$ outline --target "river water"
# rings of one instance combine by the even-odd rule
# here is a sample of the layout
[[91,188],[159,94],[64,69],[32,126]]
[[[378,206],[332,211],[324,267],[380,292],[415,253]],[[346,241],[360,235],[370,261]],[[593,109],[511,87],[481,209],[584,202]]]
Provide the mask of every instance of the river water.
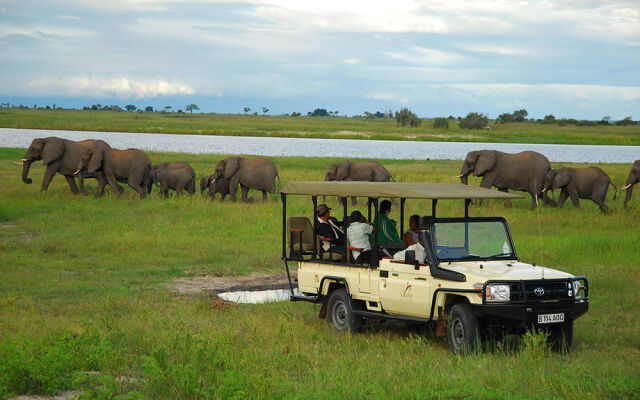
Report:
[[640,158],[640,146],[578,145],[449,142],[398,141],[331,139],[288,138],[192,135],[107,132],[44,130],[0,128],[0,147],[27,148],[34,138],[52,136],[56,136],[72,140],[102,139],[116,149],[135,148],[150,151],[174,152],[205,154],[235,154],[269,156],[289,156],[349,158],[439,160],[443,159],[462,160],[471,150],[493,149],[511,153],[529,150],[536,151],[545,155],[553,162],[608,163],[630,163]]

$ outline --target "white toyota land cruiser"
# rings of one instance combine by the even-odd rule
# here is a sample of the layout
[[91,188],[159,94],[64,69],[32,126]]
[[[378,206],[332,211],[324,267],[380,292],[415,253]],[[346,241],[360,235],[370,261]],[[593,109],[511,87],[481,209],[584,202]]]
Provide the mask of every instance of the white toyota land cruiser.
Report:
[[[468,207],[472,199],[506,199],[523,198],[518,195],[458,184],[420,183],[320,182],[289,182],[282,191],[283,213],[282,254],[291,287],[291,300],[321,303],[320,317],[325,318],[339,331],[356,331],[365,319],[391,319],[437,324],[438,335],[447,336],[450,348],[455,353],[465,353],[473,349],[486,337],[499,337],[506,334],[521,334],[532,328],[548,331],[550,344],[556,350],[569,349],[573,335],[573,321],[588,310],[588,282],[586,277],[576,276],[557,270],[521,262],[516,252],[507,221],[500,217],[472,218],[468,216]],[[415,252],[408,250],[400,260],[383,256],[376,232],[372,241],[372,255],[370,264],[356,264],[347,250],[346,255],[320,251],[320,241],[316,233],[318,219],[296,216],[287,218],[287,197],[291,195],[309,195],[316,210],[318,195],[334,195],[342,198],[344,221],[347,216],[346,196],[368,197],[369,219],[378,217],[378,199],[383,198],[400,198],[400,232],[403,232],[404,208],[406,199],[432,199],[431,215],[420,218],[420,232],[426,255],[424,259],[416,259]],[[436,205],[439,199],[460,199],[465,201],[465,216],[460,218],[437,218]],[[297,283],[301,295],[295,295],[289,267],[290,262],[297,263]],[[345,237],[344,248],[350,248]]]

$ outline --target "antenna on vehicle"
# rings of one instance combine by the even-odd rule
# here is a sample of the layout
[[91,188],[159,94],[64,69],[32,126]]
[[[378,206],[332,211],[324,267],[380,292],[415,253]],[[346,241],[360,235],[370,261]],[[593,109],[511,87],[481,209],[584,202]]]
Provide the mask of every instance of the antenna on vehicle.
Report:
[[[539,231],[539,239],[540,255],[541,265],[545,266],[544,265],[543,252],[542,245],[541,224],[541,222],[539,212],[539,206],[536,181],[535,183],[534,181],[534,189],[536,193],[534,197],[536,206],[536,211],[538,223]],[[542,272],[542,276],[544,279],[544,269]]]

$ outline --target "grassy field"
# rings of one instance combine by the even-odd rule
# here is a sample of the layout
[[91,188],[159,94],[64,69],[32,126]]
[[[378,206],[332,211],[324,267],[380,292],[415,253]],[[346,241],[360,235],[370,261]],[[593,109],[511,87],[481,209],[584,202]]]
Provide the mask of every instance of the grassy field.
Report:
[[0,127],[44,129],[162,133],[217,135],[367,139],[392,140],[501,142],[516,143],[601,144],[616,145],[640,145],[640,126],[599,126],[589,127],[549,125],[530,123],[490,124],[490,130],[462,130],[452,121],[450,129],[433,129],[431,120],[425,120],[418,128],[398,128],[394,120],[386,119],[367,120],[362,118],[329,117],[325,118],[215,114],[147,113],[93,111],[0,109]]
[[[576,321],[573,351],[568,355],[549,353],[534,334],[515,349],[503,348],[466,357],[452,356],[445,341],[434,332],[398,323],[386,323],[361,333],[338,335],[318,316],[319,305],[286,302],[257,305],[221,304],[208,296],[178,296],[165,286],[176,278],[206,274],[232,276],[255,272],[285,274],[280,258],[281,205],[276,201],[249,204],[210,202],[199,196],[161,200],[155,194],[141,202],[129,187],[120,200],[109,193],[102,198],[72,196],[64,179],[57,175],[46,193],[39,193],[43,170],[40,162],[31,167],[32,186],[20,182],[21,167],[12,164],[24,156],[24,149],[0,149],[0,398],[24,394],[50,394],[59,390],[80,389],[83,398],[112,399],[160,398],[165,399],[231,398],[340,399],[511,398],[627,399],[640,397],[640,297],[637,290],[640,265],[640,195],[636,195],[627,210],[622,207],[622,194],[614,201],[610,190],[607,202],[615,211],[609,215],[600,214],[595,203],[583,201],[581,211],[573,208],[529,210],[530,199],[516,201],[508,210],[497,200],[471,210],[473,216],[504,215],[510,223],[519,254],[524,260],[589,277],[591,299],[590,312]],[[384,161],[389,170],[402,181],[456,182],[460,161]],[[274,158],[283,182],[321,179],[331,159]],[[211,172],[221,156],[149,153],[153,163],[180,160],[190,162],[200,177]],[[619,187],[624,182],[630,164],[600,165]],[[291,197],[288,210],[292,214],[309,214],[310,199]],[[458,216],[463,210],[462,202],[441,202],[441,216]],[[407,201],[407,215],[431,209],[427,202]],[[95,180],[88,180],[89,190],[95,191]],[[337,201],[330,197],[328,205],[337,207]]]

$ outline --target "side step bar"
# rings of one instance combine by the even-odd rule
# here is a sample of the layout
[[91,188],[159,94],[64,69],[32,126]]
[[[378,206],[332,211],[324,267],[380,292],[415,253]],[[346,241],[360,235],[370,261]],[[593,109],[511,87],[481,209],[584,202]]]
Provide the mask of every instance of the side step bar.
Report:
[[290,297],[290,301],[303,301],[315,303],[321,303],[320,296],[313,296],[295,295],[291,295]]
[[364,311],[352,310],[353,314],[357,315],[371,318],[388,319],[392,319],[413,322],[422,323],[426,323],[431,322],[431,320],[422,318],[415,317],[399,316],[380,313],[376,312]]

